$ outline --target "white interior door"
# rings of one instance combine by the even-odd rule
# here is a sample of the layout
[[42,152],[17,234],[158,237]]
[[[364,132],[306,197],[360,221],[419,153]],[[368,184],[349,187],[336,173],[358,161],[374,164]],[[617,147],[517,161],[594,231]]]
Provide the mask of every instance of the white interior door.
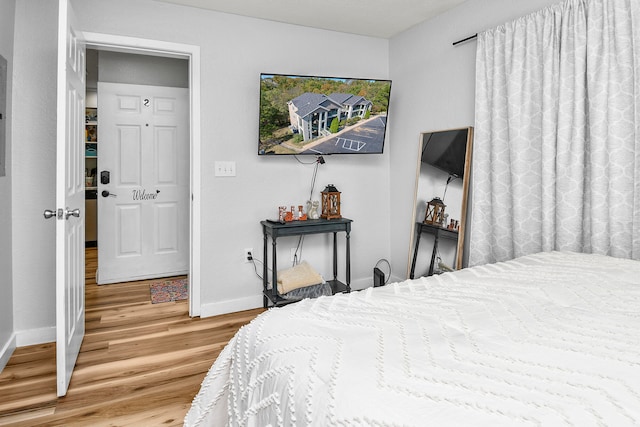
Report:
[[99,172],[98,195],[98,283],[102,284],[186,274],[189,269],[189,89],[141,85],[98,83],[98,166]]
[[72,10],[67,0],[59,0],[58,33],[57,121],[56,226],[56,335],[57,389],[58,396],[65,396],[84,335],[84,213],[80,210],[84,208],[84,148],[83,144],[85,107],[85,47],[82,41],[81,33],[77,32]]

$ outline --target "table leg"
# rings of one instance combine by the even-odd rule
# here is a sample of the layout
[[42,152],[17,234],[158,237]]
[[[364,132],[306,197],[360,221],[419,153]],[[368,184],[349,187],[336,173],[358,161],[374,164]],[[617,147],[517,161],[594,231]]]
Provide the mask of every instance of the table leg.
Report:
[[415,244],[413,256],[410,273],[409,277],[410,279],[414,279],[415,274],[415,270],[419,245],[421,237],[421,228],[418,228],[416,234],[415,238],[416,242]]
[[272,236],[272,296],[274,305],[275,305],[277,298],[277,254],[277,248],[276,241],[277,239]]
[[433,275],[434,269],[435,260],[438,248],[439,233],[437,231],[434,236],[434,245],[433,247],[431,261],[428,273],[428,277],[429,276]]
[[268,299],[266,295],[268,291],[268,270],[267,266],[268,260],[267,255],[268,257],[268,237],[266,231],[264,231],[264,225],[263,227],[263,273],[262,278],[263,276],[263,307],[268,309]]
[[350,283],[351,270],[350,265],[350,235],[349,230],[347,230],[346,235],[346,282],[347,292],[351,292]]
[[337,232],[334,232],[333,235],[333,281],[337,280]]

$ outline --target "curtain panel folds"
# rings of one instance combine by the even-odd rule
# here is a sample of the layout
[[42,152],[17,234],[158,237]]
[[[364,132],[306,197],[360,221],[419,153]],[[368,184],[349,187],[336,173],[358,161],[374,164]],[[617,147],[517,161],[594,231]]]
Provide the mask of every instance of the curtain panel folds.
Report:
[[640,0],[569,0],[478,35],[476,74],[476,111],[472,179],[472,212],[470,236],[469,265],[476,265],[505,260],[536,252],[558,250],[605,254],[623,258],[640,259]]

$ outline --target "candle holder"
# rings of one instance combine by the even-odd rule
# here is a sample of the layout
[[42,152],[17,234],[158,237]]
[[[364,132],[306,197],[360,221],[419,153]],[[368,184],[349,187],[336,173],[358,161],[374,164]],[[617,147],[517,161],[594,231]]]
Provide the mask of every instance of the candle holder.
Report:
[[423,223],[441,226],[443,226],[444,222],[444,214],[446,206],[440,198],[435,197],[431,201],[427,202],[427,207]]
[[341,194],[333,184],[328,184],[325,189],[321,193],[321,201],[322,209],[321,218],[328,219],[338,219],[342,217],[340,211],[340,196]]

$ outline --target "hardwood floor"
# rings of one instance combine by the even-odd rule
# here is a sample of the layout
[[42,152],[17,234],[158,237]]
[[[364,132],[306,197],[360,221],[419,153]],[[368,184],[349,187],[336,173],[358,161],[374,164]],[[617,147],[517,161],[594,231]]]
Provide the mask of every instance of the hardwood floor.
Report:
[[97,257],[96,248],[88,248],[86,276],[86,333],[66,397],[56,398],[55,343],[17,348],[0,376],[0,425],[31,426],[180,426],[183,419],[207,371],[219,353],[236,331],[264,310],[259,309],[202,319],[188,317],[188,301],[151,304],[149,286],[153,280],[98,286],[95,281]]

